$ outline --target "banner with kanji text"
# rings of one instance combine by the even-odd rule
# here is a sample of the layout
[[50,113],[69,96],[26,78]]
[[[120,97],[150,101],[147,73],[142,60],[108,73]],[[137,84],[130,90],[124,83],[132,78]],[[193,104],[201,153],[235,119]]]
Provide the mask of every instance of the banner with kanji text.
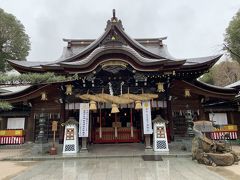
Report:
[[88,137],[89,123],[89,103],[80,103],[79,121],[79,137]]
[[151,111],[151,106],[150,101],[142,101],[142,108],[143,120],[144,134],[152,134],[152,126]]

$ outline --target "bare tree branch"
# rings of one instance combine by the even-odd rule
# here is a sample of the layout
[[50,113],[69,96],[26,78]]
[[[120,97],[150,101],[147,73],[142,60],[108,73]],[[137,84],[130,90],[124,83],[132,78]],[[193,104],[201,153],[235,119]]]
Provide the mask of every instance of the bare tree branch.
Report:
[[226,49],[232,54],[239,58],[240,58],[240,55],[239,55],[233,51],[225,44],[223,44]]

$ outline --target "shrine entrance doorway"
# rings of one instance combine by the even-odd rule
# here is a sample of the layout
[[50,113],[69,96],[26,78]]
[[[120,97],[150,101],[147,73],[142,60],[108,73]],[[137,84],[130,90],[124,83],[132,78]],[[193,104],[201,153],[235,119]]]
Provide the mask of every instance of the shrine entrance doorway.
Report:
[[105,108],[92,113],[92,133],[91,135],[93,144],[94,143],[120,143],[139,142],[143,141],[142,128],[142,118],[141,111],[130,108],[121,108],[119,113],[117,113],[111,114],[111,109],[109,109]]

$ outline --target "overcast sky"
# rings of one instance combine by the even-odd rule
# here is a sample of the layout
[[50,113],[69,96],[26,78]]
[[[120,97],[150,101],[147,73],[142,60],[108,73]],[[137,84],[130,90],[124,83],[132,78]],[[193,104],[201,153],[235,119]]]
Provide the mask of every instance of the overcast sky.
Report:
[[106,25],[106,21],[112,17],[112,9],[115,8],[117,17],[122,20],[126,32],[133,38],[150,38],[167,36],[169,38],[165,42],[168,46],[170,53],[175,57],[179,58],[198,57],[212,55],[221,53],[225,30],[232,18],[240,7],[240,0],[63,0],[0,0],[0,8],[3,8],[6,12],[11,13],[19,19],[25,27],[27,33],[31,39],[31,50],[27,60],[32,61],[54,61],[61,55],[62,49],[65,44],[61,38],[98,38],[104,31]]

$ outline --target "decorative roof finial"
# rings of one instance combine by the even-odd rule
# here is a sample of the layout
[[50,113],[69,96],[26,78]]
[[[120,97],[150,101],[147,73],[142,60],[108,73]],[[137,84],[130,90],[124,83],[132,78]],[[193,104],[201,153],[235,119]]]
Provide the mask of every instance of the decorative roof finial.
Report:
[[116,17],[116,12],[114,8],[113,10],[113,19],[117,18]]
[[107,21],[107,26],[105,30],[108,28],[112,27],[112,25],[116,25],[123,29],[124,31],[124,28],[123,28],[121,20],[118,20],[117,16],[116,18],[116,10],[114,9],[112,9],[112,15],[111,19]]
[[112,12],[113,12],[113,15],[111,19],[112,22],[117,22],[118,20],[116,16],[116,12],[114,8]]

